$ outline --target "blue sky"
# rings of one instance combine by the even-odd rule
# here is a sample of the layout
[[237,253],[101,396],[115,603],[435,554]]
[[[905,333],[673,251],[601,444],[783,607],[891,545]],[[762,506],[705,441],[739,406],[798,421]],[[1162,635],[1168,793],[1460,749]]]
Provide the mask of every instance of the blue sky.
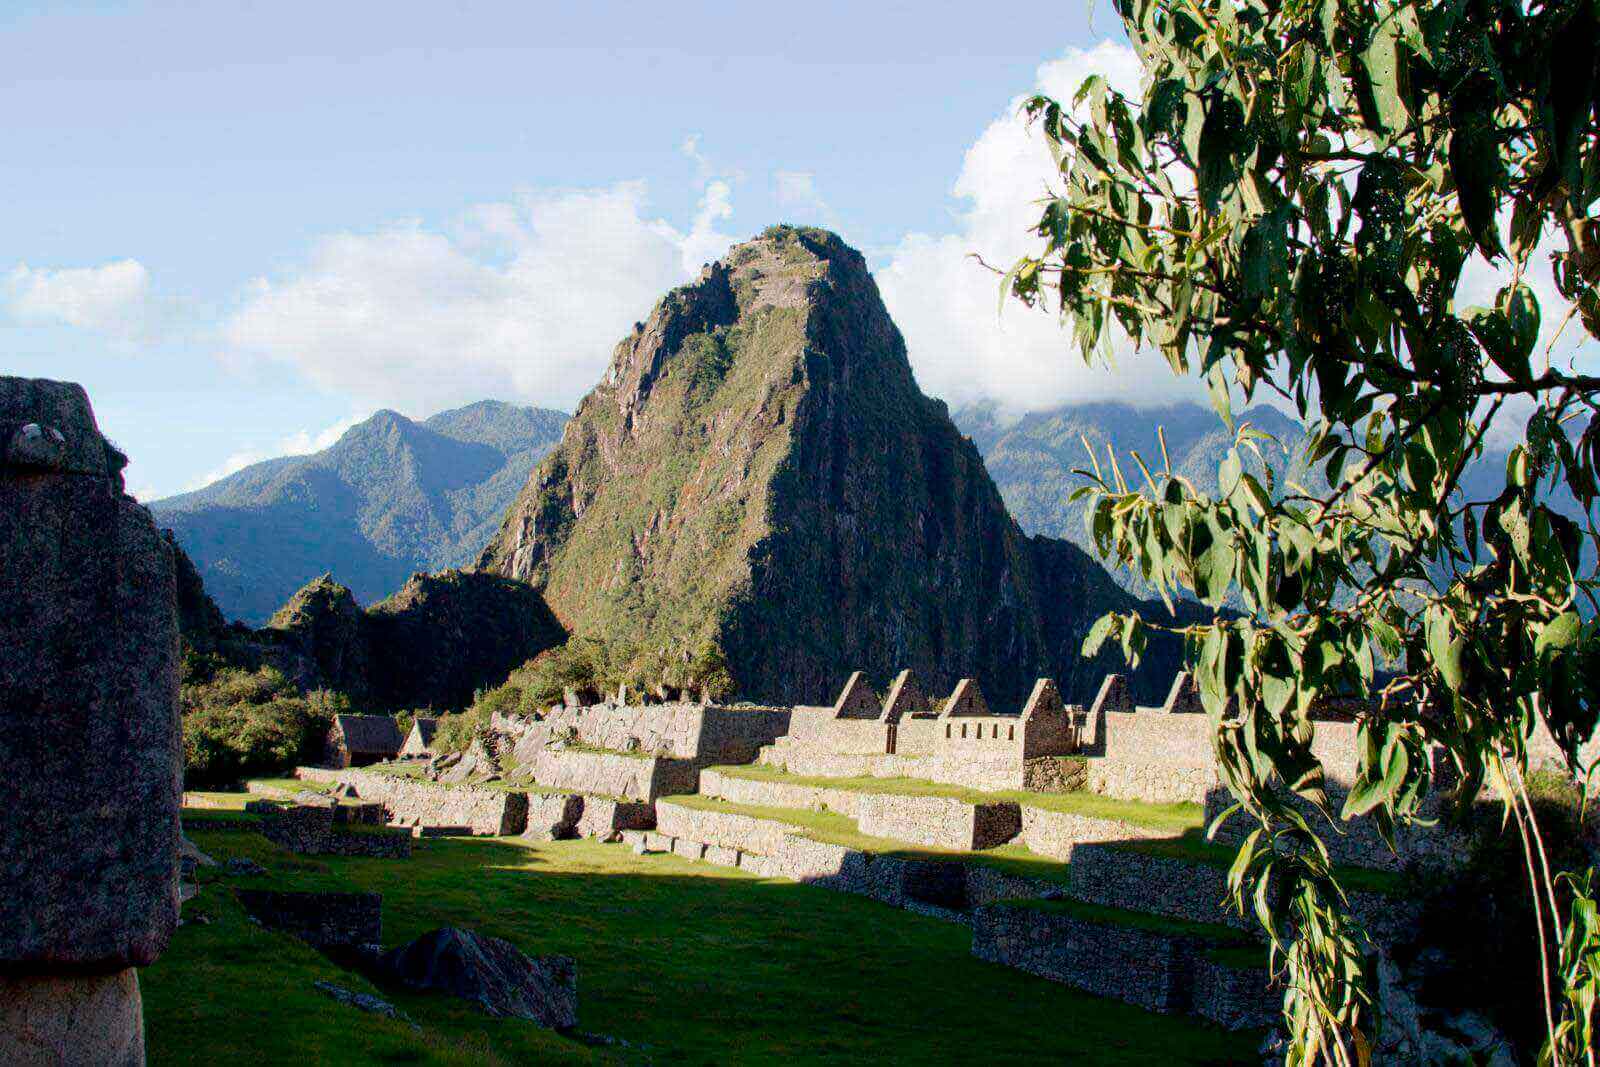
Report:
[[[908,236],[956,236],[971,204],[952,194],[970,148],[1037,80],[1041,64],[1099,40],[1082,5],[1063,5],[1047,19],[1022,18],[967,3],[655,4],[17,4],[0,12],[0,98],[7,121],[0,147],[0,370],[84,382],[105,430],[133,456],[129,486],[147,498],[175,492],[252,458],[313,446],[380,405],[419,415],[484,395],[567,408],[594,382],[620,332],[693,265],[777,220],[829,224],[885,268]],[[430,312],[431,295],[465,289],[473,298]],[[566,321],[554,331],[529,318],[537,306]],[[594,227],[604,254],[586,254],[585,227]],[[640,250],[652,227],[676,234]],[[993,282],[971,273],[992,310]],[[375,282],[362,270],[411,271]],[[535,261],[507,282],[518,257]],[[411,349],[389,362],[380,348]]]
[[1036,89],[1067,96],[1092,71],[1133,92],[1139,71],[1111,16],[1068,3],[1038,14],[964,3],[653,4],[383,3],[31,4],[0,0],[0,235],[0,372],[82,381],[108,434],[130,453],[129,488],[145,500],[186,489],[260,458],[319,447],[380,406],[419,416],[488,396],[569,410],[602,373],[614,344],[660,295],[738,241],[779,220],[827,225],[867,254],[924,390],[957,404],[986,397],[1014,409],[1109,397],[1153,404],[1196,391],[1168,376],[1085,369],[1050,317],[1014,308],[997,317],[995,281],[968,254],[1005,264],[1033,246],[1025,234],[1050,175],[1047,153],[1016,116],[1017,98]]

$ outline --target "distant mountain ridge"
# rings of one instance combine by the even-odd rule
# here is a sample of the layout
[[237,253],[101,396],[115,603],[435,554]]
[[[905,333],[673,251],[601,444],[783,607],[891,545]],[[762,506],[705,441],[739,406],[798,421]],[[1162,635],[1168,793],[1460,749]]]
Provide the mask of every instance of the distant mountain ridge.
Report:
[[364,603],[373,603],[396,591],[412,573],[459,566],[474,559],[498,527],[505,512],[537,462],[558,442],[568,417],[562,412],[483,400],[418,421],[385,409],[350,429],[334,445],[316,454],[278,458],[255,464],[199,490],[150,503],[159,525],[169,527],[196,565],[207,589],[227,616],[258,626],[309,580],[330,571]]
[[[1138,474],[1129,454],[1136,450],[1154,472],[1164,468],[1157,428],[1164,432],[1172,470],[1190,479],[1200,491],[1216,492],[1218,466],[1234,438],[1211,408],[1190,402],[1147,407],[1117,402],[1069,403],[1010,419],[991,403],[981,402],[953,411],[952,420],[975,443],[1011,514],[1029,534],[1065,539],[1095,555],[1086,520],[1092,503],[1086,497],[1073,502],[1070,495],[1086,481],[1072,472],[1090,467],[1084,440],[1094,449],[1102,468],[1107,466],[1107,446],[1115,451],[1126,477]],[[1278,487],[1291,480],[1316,487],[1321,484],[1320,472],[1305,469],[1301,456],[1306,435],[1300,423],[1274,408],[1258,405],[1235,417],[1273,436],[1277,443],[1263,442],[1261,447]],[[1153,589],[1136,574],[1112,568],[1111,575],[1122,586],[1142,596],[1153,596]]]

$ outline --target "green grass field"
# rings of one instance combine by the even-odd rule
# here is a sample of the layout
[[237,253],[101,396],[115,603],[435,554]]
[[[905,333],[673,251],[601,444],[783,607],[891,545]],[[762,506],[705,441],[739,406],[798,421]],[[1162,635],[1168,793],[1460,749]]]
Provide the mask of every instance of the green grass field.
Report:
[[1158,804],[1116,799],[1088,792],[1042,793],[1019,790],[983,791],[919,779],[863,776],[836,778],[795,775],[768,765],[752,764],[711,768],[730,777],[795,785],[894,795],[948,797],[971,803],[1014,802],[1046,810],[1124,822],[1132,825],[1179,834],[1202,826],[1203,807],[1192,803],[1170,803]]
[[[208,831],[189,825],[195,843],[219,860],[245,854],[268,866],[268,875],[232,880],[205,869],[203,890],[184,912],[211,916],[211,924],[185,923],[162,959],[142,974],[151,1064],[272,1063],[297,1064],[651,1062],[657,1063],[856,1062],[1066,1062],[1089,1065],[1250,1063],[1257,1039],[1103,1000],[970,957],[968,929],[822,888],[756,878],[744,872],[587,841],[530,844],[503,838],[420,841],[411,860],[294,857],[252,833]],[[391,947],[441,924],[457,924],[509,939],[528,952],[563,952],[578,959],[582,1030],[624,1039],[630,1046],[593,1046],[513,1020],[492,1019],[447,998],[376,989],[293,939],[248,923],[231,895],[232,886],[376,890],[384,894],[384,942]],[[334,1003],[311,987],[316,978],[387,997],[416,1021],[418,1029]]]

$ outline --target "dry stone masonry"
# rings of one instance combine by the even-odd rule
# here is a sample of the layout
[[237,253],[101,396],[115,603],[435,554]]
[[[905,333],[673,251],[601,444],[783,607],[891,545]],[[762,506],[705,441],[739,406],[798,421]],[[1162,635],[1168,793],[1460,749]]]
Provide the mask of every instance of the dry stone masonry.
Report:
[[0,377],[0,624],[0,900],[0,1062],[143,1063],[143,1036],[136,969],[159,957],[176,925],[181,757],[178,717],[178,645],[174,554],[145,509],[123,492],[124,457],[102,437],[82,387],[55,381]]

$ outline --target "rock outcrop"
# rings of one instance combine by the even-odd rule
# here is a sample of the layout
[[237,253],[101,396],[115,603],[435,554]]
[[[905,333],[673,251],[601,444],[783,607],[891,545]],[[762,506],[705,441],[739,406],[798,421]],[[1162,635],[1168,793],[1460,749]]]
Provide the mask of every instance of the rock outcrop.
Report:
[[[537,467],[478,566],[534,583],[571,631],[644,648],[694,648],[707,639],[723,649],[742,696],[776,704],[823,702],[857,666],[879,685],[909,666],[937,692],[971,675],[1004,710],[1019,707],[1033,678],[1054,676],[1069,699],[1087,700],[1111,661],[1091,664],[1078,656],[1083,635],[1101,612],[1133,604],[1098,564],[1073,545],[1025,536],[1012,521],[973,444],[954,428],[944,404],[919,392],[899,334],[859,253],[824,231],[778,227],[734,249],[693,284],[673,291],[618,346],[604,379],[582,402],[555,451]],[[1149,652],[1153,678],[1164,684],[1176,665],[1176,647],[1157,644]]]
[[470,705],[476,689],[500,684],[511,670],[562,641],[566,635],[536,590],[527,584],[487,573],[448,571],[437,574],[415,574],[392,596],[363,610],[350,590],[326,574],[310,581],[273,614],[267,626],[253,631],[237,623],[221,629],[207,623],[213,617],[198,606],[183,614],[199,621],[195,629],[185,628],[184,639],[198,649],[216,649],[228,664],[252,670],[264,664],[278,669],[302,690],[325,689],[344,694],[359,706],[373,710],[419,708],[454,710]]
[[382,956],[378,967],[385,976],[413,990],[443,992],[472,1002],[489,1015],[525,1018],[556,1030],[569,1030],[577,1026],[576,962],[565,956],[530,957],[505,940],[453,927],[442,927]]
[[471,703],[475,689],[496,685],[514,668],[563,640],[566,635],[538,592],[526,583],[486,573],[448,571],[438,574],[414,574],[397,593],[367,609],[364,622],[371,667],[369,690],[379,706],[402,707],[461,708]]
[[44,380],[0,378],[0,708],[0,974],[0,1062],[143,1062],[137,980],[131,968],[150,964],[161,954],[177,922],[180,779],[176,581],[173,551],[145,509],[123,492],[124,457],[102,437],[81,386]]

